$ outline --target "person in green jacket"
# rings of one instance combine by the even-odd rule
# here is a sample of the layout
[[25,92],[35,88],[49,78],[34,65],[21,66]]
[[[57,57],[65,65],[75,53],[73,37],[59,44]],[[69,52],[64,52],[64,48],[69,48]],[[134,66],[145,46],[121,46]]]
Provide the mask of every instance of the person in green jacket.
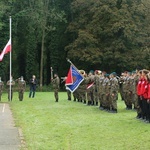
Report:
[[52,84],[54,91],[54,96],[57,103],[59,99],[58,93],[60,84],[60,80],[57,74],[55,72],[54,77],[53,79],[52,77]]

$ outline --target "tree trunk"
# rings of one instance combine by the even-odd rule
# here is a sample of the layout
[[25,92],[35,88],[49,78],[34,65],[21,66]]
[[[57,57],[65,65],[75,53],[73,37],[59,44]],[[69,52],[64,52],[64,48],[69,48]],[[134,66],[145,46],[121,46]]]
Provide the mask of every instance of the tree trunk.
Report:
[[43,29],[42,34],[42,40],[41,51],[41,55],[40,68],[40,88],[42,91],[43,81],[43,60],[44,52],[44,48],[45,34],[45,29]]

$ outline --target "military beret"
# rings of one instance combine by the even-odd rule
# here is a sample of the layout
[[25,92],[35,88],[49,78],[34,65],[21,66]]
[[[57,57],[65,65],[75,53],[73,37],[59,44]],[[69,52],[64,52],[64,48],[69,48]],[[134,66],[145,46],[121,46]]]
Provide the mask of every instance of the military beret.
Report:
[[110,73],[115,76],[118,74],[115,72]]
[[92,73],[93,75],[94,71],[92,70],[91,69],[89,73]]
[[110,74],[107,74],[107,73],[103,76],[108,77],[109,77]]

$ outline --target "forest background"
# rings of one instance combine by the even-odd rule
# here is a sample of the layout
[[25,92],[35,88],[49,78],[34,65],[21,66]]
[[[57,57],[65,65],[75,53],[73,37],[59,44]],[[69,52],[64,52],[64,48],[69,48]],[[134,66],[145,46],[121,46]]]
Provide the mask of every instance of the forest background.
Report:
[[[66,76],[70,65],[66,60],[67,57],[75,64],[78,69],[83,69],[88,72],[90,70],[101,70],[109,73],[115,70],[118,74],[126,70],[131,71],[137,68],[143,68],[150,69],[150,0],[0,0],[0,48],[1,52],[9,39],[9,16],[12,16],[12,75],[15,79],[23,75],[26,81],[28,81],[34,73],[39,80],[40,88],[44,85],[49,85],[51,76],[50,71],[50,67],[61,76]],[[6,54],[2,62],[0,62],[0,75],[3,81],[7,81],[9,77],[9,54]]]

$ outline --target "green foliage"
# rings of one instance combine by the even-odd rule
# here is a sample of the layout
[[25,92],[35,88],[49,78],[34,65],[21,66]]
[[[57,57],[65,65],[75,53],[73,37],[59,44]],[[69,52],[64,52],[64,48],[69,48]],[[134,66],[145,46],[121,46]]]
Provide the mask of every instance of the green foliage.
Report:
[[[6,44],[9,38],[9,16],[12,15],[12,73],[15,79],[22,75],[27,79],[28,81],[32,74],[35,74],[40,82],[47,85],[50,83],[50,67],[52,66],[55,72],[58,72],[59,76],[66,76],[70,64],[66,62],[66,58],[70,58],[77,67],[87,71],[97,69],[105,70],[109,72],[114,71],[120,72],[124,70],[130,70],[134,69],[138,66],[149,69],[150,59],[149,61],[150,37],[150,8],[150,2],[146,0],[137,0],[133,1],[127,0],[82,0],[23,0],[1,0],[0,3],[0,30],[1,34],[0,39],[0,49],[2,50]],[[4,58],[0,64],[1,74],[3,80],[7,81],[9,74],[9,53]]]
[[[82,59],[92,64],[99,64],[101,69],[105,69],[109,71],[114,70],[120,71],[124,69],[133,69],[136,65],[132,65],[132,61],[134,61],[134,64],[138,61],[142,62],[143,59],[138,60],[137,58],[141,50],[146,46],[149,39],[149,32],[147,29],[149,25],[148,20],[149,16],[148,13],[148,9],[142,4],[147,2],[145,1],[141,2],[137,0],[135,1],[119,1],[121,0],[116,1],[112,0],[106,1],[100,0],[102,1],[83,0],[81,1],[77,0],[72,3],[72,7],[74,14],[74,19],[70,24],[68,28],[68,32],[73,32],[76,36],[73,42],[69,44],[66,48],[68,52],[68,57]],[[81,36],[81,31],[85,31],[87,39],[85,36]],[[88,40],[93,38],[96,40],[96,44],[93,45],[93,40]],[[92,52],[92,55],[89,57],[85,57],[85,56]],[[134,53],[136,49],[137,53]],[[118,68],[122,66],[119,70]],[[70,51],[71,55],[69,55]]]

